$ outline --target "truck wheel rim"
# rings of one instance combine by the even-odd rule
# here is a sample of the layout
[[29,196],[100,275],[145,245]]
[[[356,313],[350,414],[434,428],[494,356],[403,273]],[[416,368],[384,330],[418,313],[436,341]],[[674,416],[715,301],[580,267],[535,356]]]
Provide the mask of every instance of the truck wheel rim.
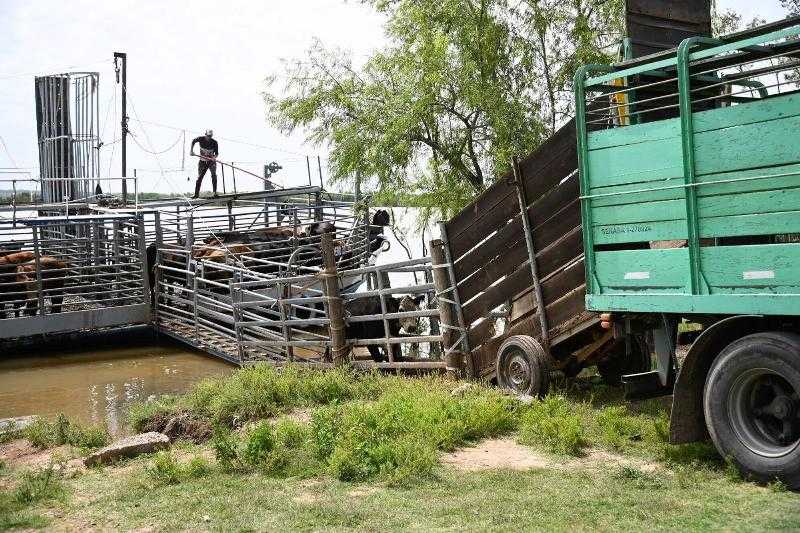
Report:
[[752,452],[765,457],[779,457],[788,454],[800,445],[800,398],[796,389],[785,379],[771,370],[762,368],[748,370],[739,376],[730,389],[728,399],[728,412],[732,427],[741,442]]
[[508,379],[507,381],[513,390],[524,392],[529,391],[532,379],[530,363],[524,355],[518,352],[516,352],[509,357],[506,374]]

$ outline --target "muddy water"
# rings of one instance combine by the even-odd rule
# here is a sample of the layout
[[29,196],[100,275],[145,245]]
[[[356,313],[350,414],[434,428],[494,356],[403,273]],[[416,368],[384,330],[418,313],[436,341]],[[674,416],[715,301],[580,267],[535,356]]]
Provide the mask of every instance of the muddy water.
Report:
[[42,352],[0,361],[0,418],[37,414],[51,417],[60,413],[87,423],[105,423],[113,434],[125,433],[124,423],[127,409],[132,403],[145,400],[152,396],[180,393],[202,378],[231,372],[234,367],[220,360],[171,344],[156,344],[125,347],[124,340],[118,348],[106,347],[64,351],[51,348]]

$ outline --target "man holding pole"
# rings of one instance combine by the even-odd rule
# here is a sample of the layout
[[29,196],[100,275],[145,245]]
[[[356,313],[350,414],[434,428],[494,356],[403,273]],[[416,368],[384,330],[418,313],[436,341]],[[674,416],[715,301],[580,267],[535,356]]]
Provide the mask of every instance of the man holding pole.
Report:
[[213,131],[209,129],[205,131],[205,135],[193,139],[190,149],[190,155],[195,156],[194,149],[195,144],[200,143],[200,150],[198,166],[198,176],[195,187],[194,199],[198,198],[203,178],[207,170],[210,170],[211,174],[213,193],[215,198],[217,195],[217,186],[216,159],[218,155],[218,145],[217,141],[213,139]]

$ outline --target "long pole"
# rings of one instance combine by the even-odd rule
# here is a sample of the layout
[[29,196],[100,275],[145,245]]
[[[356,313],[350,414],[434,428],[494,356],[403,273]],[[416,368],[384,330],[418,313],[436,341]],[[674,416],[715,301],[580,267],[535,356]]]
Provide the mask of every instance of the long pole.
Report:
[[121,98],[121,168],[123,205],[127,205],[127,185],[126,181],[127,171],[127,160],[126,139],[128,131],[127,100],[127,54],[123,52],[114,52],[115,65],[119,58],[121,61],[121,81],[122,85]]

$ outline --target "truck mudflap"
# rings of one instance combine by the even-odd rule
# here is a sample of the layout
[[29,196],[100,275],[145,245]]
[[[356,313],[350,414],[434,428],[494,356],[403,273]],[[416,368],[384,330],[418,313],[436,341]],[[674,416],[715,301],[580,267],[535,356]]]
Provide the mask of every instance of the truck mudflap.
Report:
[[623,376],[622,380],[626,400],[640,400],[668,395],[672,393],[675,382],[676,369],[675,352],[675,345],[677,334],[677,319],[662,314],[660,327],[653,330],[653,341],[657,362],[657,370]]
[[715,358],[723,348],[732,342],[747,335],[766,330],[768,319],[761,315],[740,315],[723,319],[706,329],[697,339],[690,349],[679,370],[674,388],[670,424],[670,443],[677,444],[701,441],[709,439],[703,407],[703,393],[706,377]]

